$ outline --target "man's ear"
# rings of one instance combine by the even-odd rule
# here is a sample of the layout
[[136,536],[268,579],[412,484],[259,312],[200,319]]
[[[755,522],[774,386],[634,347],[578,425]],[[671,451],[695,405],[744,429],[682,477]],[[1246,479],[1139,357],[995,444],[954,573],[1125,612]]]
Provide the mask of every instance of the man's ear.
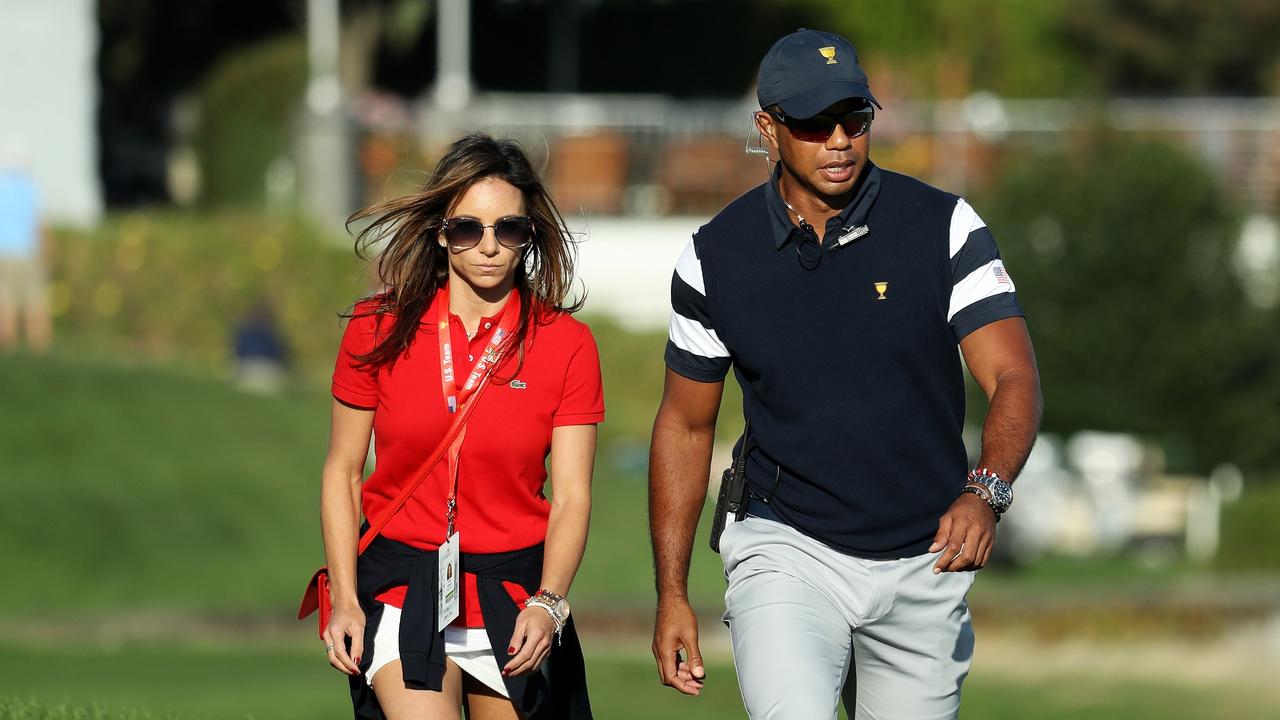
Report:
[[759,111],[754,114],[755,125],[761,136],[765,145],[770,151],[770,159],[775,159],[780,157],[778,144],[776,133],[777,129],[775,119],[768,113],[764,111]]

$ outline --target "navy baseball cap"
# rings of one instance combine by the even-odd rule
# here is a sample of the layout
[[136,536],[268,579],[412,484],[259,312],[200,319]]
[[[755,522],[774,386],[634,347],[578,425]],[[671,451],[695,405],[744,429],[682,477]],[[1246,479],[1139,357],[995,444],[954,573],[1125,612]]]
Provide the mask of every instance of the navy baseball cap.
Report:
[[881,107],[870,91],[867,76],[859,64],[856,51],[851,42],[836,34],[803,28],[778,40],[769,50],[760,64],[757,81],[757,97],[762,109],[776,104],[790,117],[809,118],[836,103],[854,97],[865,99],[877,107]]

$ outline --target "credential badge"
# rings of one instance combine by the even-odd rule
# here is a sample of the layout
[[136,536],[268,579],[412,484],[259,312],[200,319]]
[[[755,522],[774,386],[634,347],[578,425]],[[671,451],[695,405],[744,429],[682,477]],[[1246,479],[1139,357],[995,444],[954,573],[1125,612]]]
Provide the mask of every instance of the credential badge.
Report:
[[848,227],[844,228],[844,234],[837,239],[837,245],[843,246],[864,236],[869,233],[869,227],[866,225],[855,227]]

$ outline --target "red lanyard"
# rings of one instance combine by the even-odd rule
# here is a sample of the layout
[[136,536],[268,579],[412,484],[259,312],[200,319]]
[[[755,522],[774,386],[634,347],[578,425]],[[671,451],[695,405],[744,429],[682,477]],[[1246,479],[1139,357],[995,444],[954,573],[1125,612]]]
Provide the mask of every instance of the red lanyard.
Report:
[[[513,290],[502,310],[498,325],[484,351],[476,362],[462,387],[458,388],[453,358],[449,303],[449,289],[447,284],[438,291],[436,322],[440,351],[440,362],[443,394],[450,414],[456,413],[461,403],[465,403],[473,394],[483,378],[496,368],[506,348],[506,340],[510,336],[519,317],[519,293]],[[447,524],[446,541],[453,536],[455,528],[459,457],[466,430],[465,425],[460,430],[451,444],[447,456],[447,468],[451,481],[447,507]]]

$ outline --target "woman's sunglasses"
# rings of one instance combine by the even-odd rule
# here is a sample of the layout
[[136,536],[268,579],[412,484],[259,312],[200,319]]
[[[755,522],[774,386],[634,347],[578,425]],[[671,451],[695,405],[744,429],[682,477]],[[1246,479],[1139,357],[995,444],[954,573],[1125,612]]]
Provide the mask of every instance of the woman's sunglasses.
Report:
[[475,219],[463,217],[448,218],[444,222],[442,228],[446,240],[451,249],[464,250],[474,248],[482,241],[485,229],[493,228],[496,240],[503,246],[515,250],[521,249],[532,243],[533,225],[530,218],[522,216],[503,217],[491,225],[486,225]]
[[825,143],[834,132],[835,125],[839,123],[849,138],[856,138],[868,132],[874,118],[874,110],[869,106],[844,113],[838,116],[820,114],[804,119],[790,117],[778,110],[771,109],[766,111],[777,121],[785,126],[793,137],[804,142]]

